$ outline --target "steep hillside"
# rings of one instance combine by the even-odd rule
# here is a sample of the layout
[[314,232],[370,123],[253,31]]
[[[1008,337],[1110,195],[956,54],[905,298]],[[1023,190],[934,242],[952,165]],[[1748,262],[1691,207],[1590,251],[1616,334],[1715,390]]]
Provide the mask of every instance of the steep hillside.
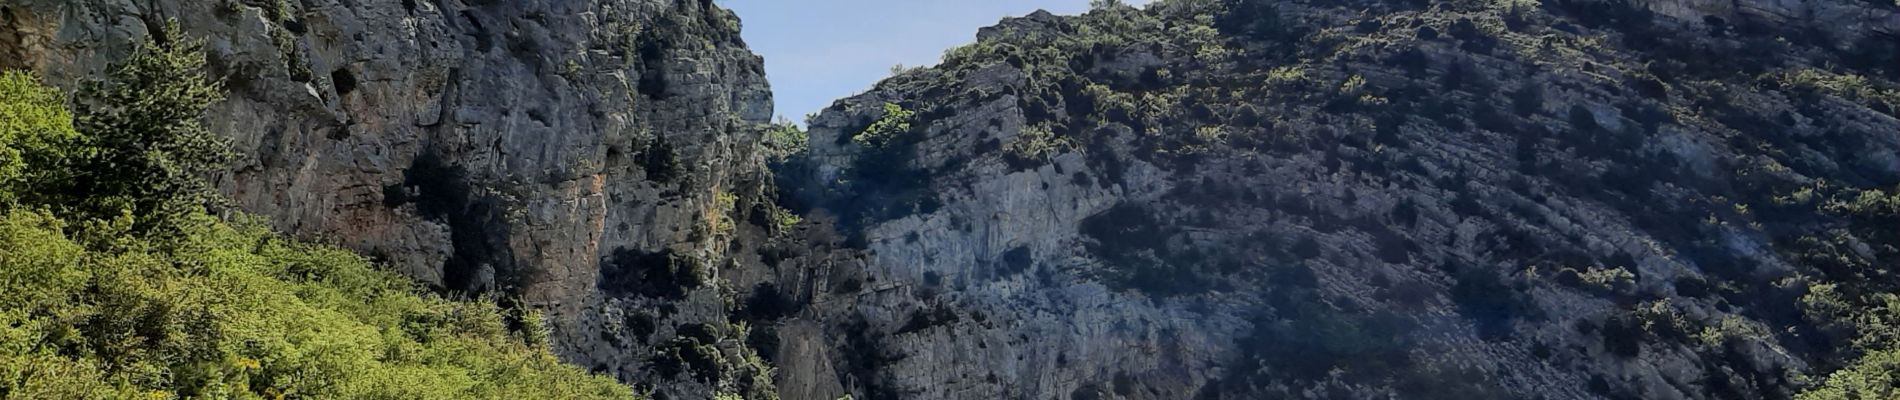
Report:
[[730,266],[725,243],[756,228],[734,224],[770,181],[755,151],[759,128],[772,113],[760,59],[739,43],[737,17],[703,0],[519,1],[222,1],[0,0],[0,68],[29,68],[64,88],[96,75],[170,18],[178,20],[187,37],[206,39],[210,74],[230,92],[204,116],[210,130],[229,136],[244,159],[214,181],[239,207],[262,217],[269,226],[300,238],[342,245],[447,292],[493,294],[507,302],[545,310],[553,326],[555,348],[567,361],[684,398],[710,398],[715,392],[770,393],[764,369],[738,340],[742,326],[732,326],[720,267]]
[[221,93],[200,71],[205,59],[197,44],[171,29],[112,67],[108,78],[88,81],[70,97],[24,72],[0,71],[0,399],[350,398],[462,399],[539,397],[621,399],[634,396],[629,387],[561,362],[550,352],[544,318],[532,310],[503,310],[491,301],[460,300],[420,293],[412,282],[348,252],[280,238],[242,214],[218,208],[229,220],[208,215],[206,204],[221,204],[201,173],[219,168],[233,155],[227,142],[198,123],[201,114]]
[[[74,308],[104,328],[61,337],[62,314],[6,314],[5,337],[86,338],[145,369],[63,365],[80,387],[118,396],[186,381],[186,394],[295,385],[258,377],[303,347],[188,347],[204,331],[235,342],[301,334],[284,321],[320,320],[341,332],[385,332],[380,343],[349,341],[332,364],[368,372],[325,398],[404,389],[479,397],[516,396],[550,382],[610,396],[626,393],[537,354],[530,309],[546,313],[549,349],[580,369],[611,375],[659,398],[1065,398],[1069,399],[1280,398],[1892,398],[1900,349],[1893,268],[1900,259],[1900,8],[1890,1],[1490,0],[1162,0],[1141,10],[1105,0],[1085,16],[1030,15],[987,28],[936,67],[904,71],[812,118],[809,131],[767,126],[771,94],[732,14],[703,0],[490,1],[0,0],[0,69],[27,69],[68,92],[80,92],[170,20],[205,45],[206,69],[226,94],[186,131],[223,134],[243,156],[233,169],[211,172],[209,184],[270,229],[182,212],[214,197],[151,197],[173,187],[112,179],[118,198],[41,199],[0,219],[0,263],[49,284],[0,293],[9,308],[102,303],[130,309]],[[204,271],[80,299],[15,293],[71,293],[71,277],[125,277],[100,263],[40,263],[61,258],[148,260],[146,272]],[[175,226],[176,248],[101,247],[119,207],[181,218],[124,217],[130,229]],[[0,184],[29,179],[69,190],[80,183],[15,168],[38,144],[0,134]],[[224,154],[188,152],[187,163],[125,150],[114,155],[163,171],[159,184],[197,175]],[[408,355],[413,342],[462,344],[497,363],[423,357],[420,366],[360,355]],[[447,296],[491,295],[501,308],[421,297],[370,265],[385,265]],[[243,326],[210,329],[197,318],[215,302],[242,304]],[[175,308],[154,306],[204,284],[232,290]],[[355,250],[371,261],[272,238],[268,230]],[[9,362],[73,356],[0,345]],[[51,367],[0,365],[8,383]],[[404,376],[439,377],[427,386],[397,386]],[[82,119],[77,134],[109,125]]]
[[1891,268],[1900,257],[1894,190],[1900,181],[1899,17],[1892,2],[1335,1],[1173,0],[1138,9],[1106,2],[1082,17],[1031,15],[982,30],[975,44],[949,51],[940,66],[902,72],[810,119],[809,149],[781,169],[785,201],[811,213],[810,244],[778,267],[809,306],[781,326],[781,385],[786,398],[821,398],[849,390],[860,398],[1647,398],[1726,399],[1888,393],[1893,353]]

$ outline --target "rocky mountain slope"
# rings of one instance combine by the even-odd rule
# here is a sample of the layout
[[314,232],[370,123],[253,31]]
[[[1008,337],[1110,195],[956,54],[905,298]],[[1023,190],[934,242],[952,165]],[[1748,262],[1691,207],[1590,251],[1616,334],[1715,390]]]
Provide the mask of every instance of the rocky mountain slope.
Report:
[[[719,289],[716,266],[728,264],[722,244],[735,236],[731,204],[755,201],[769,178],[756,152],[758,129],[772,113],[761,61],[739,42],[737,17],[704,1],[633,0],[589,1],[241,1],[5,0],[0,9],[0,68],[27,68],[64,87],[95,75],[168,20],[177,20],[188,36],[208,40],[209,73],[230,93],[205,116],[210,129],[231,135],[247,159],[217,181],[240,208],[266,217],[278,230],[355,249],[435,287],[463,293],[485,293],[549,311],[558,351],[570,362],[687,398],[711,397],[714,391],[770,393],[771,387],[751,353],[732,339]],[[680,287],[662,301],[644,299],[616,283],[640,279],[648,267],[668,272]],[[731,359],[717,372],[682,367],[689,360]]]
[[248,1],[0,0],[0,68],[27,68],[64,87],[92,76],[169,18],[209,44],[210,69],[230,93],[205,118],[250,157],[217,181],[238,204],[288,234],[348,246],[448,293],[481,293],[547,311],[563,358],[672,398],[1062,398],[1820,398],[1879,387],[1900,342],[1891,327],[1900,210],[1899,13],[1886,1],[1360,1],[1166,0],[1140,10],[1108,3],[1083,16],[1028,15],[980,31],[977,43],[950,51],[940,66],[904,72],[813,117],[802,152],[766,138],[771,99],[759,60],[738,40],[738,18],[706,1]]
[[1861,354],[1894,348],[1877,316],[1894,287],[1879,279],[1897,259],[1892,190],[1900,179],[1895,5],[1881,2],[1575,2],[1165,1],[1143,9],[1110,5],[1076,18],[1036,14],[982,30],[975,44],[950,51],[942,65],[899,74],[811,119],[809,154],[781,170],[799,208],[835,218],[849,263],[813,263],[812,306],[785,326],[795,332],[781,358],[787,397],[823,398],[834,370],[853,393],[871,398],[1789,398]]

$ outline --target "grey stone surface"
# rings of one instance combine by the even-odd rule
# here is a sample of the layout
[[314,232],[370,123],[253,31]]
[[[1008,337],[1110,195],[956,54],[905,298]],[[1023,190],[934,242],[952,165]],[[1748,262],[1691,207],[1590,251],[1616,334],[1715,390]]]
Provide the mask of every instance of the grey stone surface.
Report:
[[[1743,338],[1712,347],[1688,343],[1646,346],[1635,356],[1613,356],[1600,335],[1581,332],[1647,306],[1708,327],[1738,316],[1743,326],[1771,329],[1746,308],[1715,297],[1682,295],[1677,284],[1740,274],[1768,283],[1797,268],[1768,234],[1724,210],[1745,165],[1788,164],[1796,169],[1759,171],[1779,180],[1885,182],[1900,180],[1900,120],[1853,99],[1800,97],[1772,88],[1683,83],[1670,89],[1724,93],[1756,115],[1790,115],[1779,131],[1806,140],[1852,136],[1857,146],[1805,145],[1762,155],[1683,94],[1640,100],[1622,87],[1651,56],[1609,46],[1556,63],[1523,58],[1543,36],[1509,36],[1501,52],[1474,52],[1455,39],[1417,39],[1413,25],[1449,32],[1444,16],[1319,2],[1284,2],[1280,9],[1336,39],[1337,53],[1298,62],[1316,86],[1282,85],[1247,101],[1266,108],[1272,126],[1228,126],[1204,116],[1141,130],[1124,122],[1091,125],[1092,144],[1018,166],[999,151],[1032,124],[1025,87],[1034,73],[1005,63],[912,70],[811,120],[809,162],[780,171],[807,185],[780,188],[816,204],[828,200],[863,151],[849,140],[889,102],[933,102],[944,110],[919,123],[919,141],[901,166],[918,168],[937,207],[867,224],[838,220],[843,210],[815,209],[789,234],[753,221],[772,200],[774,179],[758,151],[760,127],[773,113],[761,62],[738,40],[738,18],[698,0],[502,1],[0,0],[0,68],[29,68],[61,87],[95,75],[167,18],[208,42],[211,75],[231,92],[206,118],[213,130],[227,133],[249,158],[215,179],[240,207],[290,234],[356,249],[428,284],[451,291],[496,293],[552,313],[557,349],[566,360],[678,399],[773,388],[755,376],[772,375],[785,399],[884,398],[1189,398],[1252,371],[1317,374],[1306,386],[1280,385],[1280,397],[1406,398],[1395,386],[1334,371],[1278,371],[1251,363],[1244,344],[1264,327],[1311,326],[1275,289],[1304,278],[1317,306],[1343,317],[1395,315],[1409,325],[1402,371],[1445,380],[1474,377],[1518,397],[1599,398],[1598,385],[1644,398],[1714,398],[1706,380],[1746,369],[1766,398],[1787,394],[1787,376],[1813,367],[1780,338]],[[1355,75],[1375,91],[1427,90],[1438,103],[1491,104],[1511,114],[1508,91],[1534,84],[1542,88],[1541,107],[1518,123],[1565,134],[1585,119],[1611,132],[1644,128],[1622,105],[1655,104],[1686,118],[1659,126],[1629,151],[1675,161],[1677,175],[1650,187],[1641,208],[1568,186],[1604,179],[1620,162],[1582,155],[1575,137],[1537,138],[1410,117],[1389,139],[1373,139],[1379,120],[1321,110],[1340,83]],[[1121,287],[1085,224],[1120,207],[1136,207],[1170,228],[1154,249],[1231,256],[1256,273],[1210,274],[1206,292],[1169,296]],[[1642,0],[1677,32],[1700,32],[1715,18],[1819,27],[1841,43],[1894,33],[1900,22],[1893,9],[1850,1]],[[1278,86],[1231,64],[1206,65],[1180,50],[1120,48],[1075,73],[1103,81],[1137,81],[1159,68],[1171,69],[1170,88]],[[1541,316],[1496,324],[1511,340],[1489,339],[1455,301],[1462,267],[1499,279]],[[777,340],[777,374],[758,374],[747,335],[732,322],[761,284],[771,284],[799,306],[783,320],[747,322]],[[711,330],[723,365],[714,378],[658,375],[654,359],[699,326]],[[1070,34],[1071,18],[1039,13],[980,30],[981,41],[1037,41]],[[708,282],[674,294],[641,293],[656,254],[670,254]],[[1198,137],[1200,126],[1257,143],[1202,143],[1192,167],[1144,152],[1156,138]],[[1640,277],[1594,292],[1555,282],[1560,268],[1625,267]],[[1645,223],[1661,215],[1690,229],[1697,244],[1741,260],[1720,266],[1683,254],[1682,235]],[[1493,80],[1493,92],[1440,87],[1454,64]],[[1431,79],[1380,62],[1406,48],[1420,51]],[[1495,12],[1448,8],[1433,10],[1501,26]],[[1356,22],[1376,18],[1396,28],[1353,33]],[[1790,56],[1790,66],[1824,67],[1811,52]],[[1540,158],[1544,172],[1525,172],[1520,148]],[[1592,38],[1614,38],[1615,32],[1576,27]],[[1469,124],[1474,109],[1447,113]]]

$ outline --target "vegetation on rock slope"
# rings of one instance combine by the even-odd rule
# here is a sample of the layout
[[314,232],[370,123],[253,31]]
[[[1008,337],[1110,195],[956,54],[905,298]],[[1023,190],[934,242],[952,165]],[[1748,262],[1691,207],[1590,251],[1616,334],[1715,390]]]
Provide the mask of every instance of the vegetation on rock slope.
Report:
[[[1665,397],[1658,389],[1719,398],[1882,398],[1892,396],[1897,365],[1892,267],[1900,257],[1892,191],[1900,173],[1871,148],[1890,149],[1895,123],[1900,50],[1880,33],[1838,38],[1827,29],[1750,19],[1678,21],[1625,1],[1324,1],[1172,0],[1139,9],[1108,0],[1078,17],[1031,16],[986,29],[976,44],[950,50],[940,66],[905,71],[827,112],[846,116],[837,145],[854,158],[836,182],[807,182],[834,192],[810,197],[851,224],[872,224],[936,211],[941,193],[968,192],[978,165],[1005,164],[1012,171],[1054,171],[1074,178],[1042,185],[1130,189],[1138,178],[1171,188],[1154,198],[1127,199],[1079,225],[1091,261],[1069,270],[1121,291],[1161,298],[1253,299],[1262,305],[1228,372],[1201,394],[1214,397],[1299,396],[1513,397],[1529,395],[1522,382],[1543,378],[1578,383],[1591,397]],[[1443,302],[1469,329],[1432,319]],[[1466,329],[1477,337],[1434,343],[1435,336]],[[1086,159],[1086,170],[1054,161],[1067,153]],[[1532,367],[1568,377],[1525,376]],[[1137,166],[1163,178],[1130,176]],[[973,142],[967,149],[923,146]]]
[[631,398],[630,388],[562,363],[547,351],[547,338],[538,313],[503,310],[491,300],[455,300],[420,292],[414,284],[349,252],[285,239],[241,215],[222,220],[205,211],[217,198],[200,176],[232,158],[227,144],[198,124],[199,115],[220,93],[201,76],[202,54],[174,31],[138,51],[107,79],[83,85],[69,113],[63,96],[25,73],[0,73],[0,398],[34,399],[139,398]]

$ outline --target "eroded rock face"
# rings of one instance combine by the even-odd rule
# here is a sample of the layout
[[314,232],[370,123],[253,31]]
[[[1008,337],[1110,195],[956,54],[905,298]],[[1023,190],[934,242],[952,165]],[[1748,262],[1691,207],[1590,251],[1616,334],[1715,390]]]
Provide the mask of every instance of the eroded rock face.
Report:
[[[707,398],[715,382],[652,373],[653,346],[675,336],[674,326],[709,323],[724,327],[726,311],[715,284],[693,285],[665,302],[681,304],[675,313],[654,317],[654,338],[632,338],[602,315],[620,315],[617,305],[641,296],[610,288],[615,254],[667,253],[692,266],[721,266],[730,232],[715,232],[708,222],[731,217],[733,206],[717,207],[720,197],[758,198],[764,172],[755,150],[759,129],[772,113],[761,61],[739,41],[737,17],[704,1],[628,0],[590,1],[225,1],[9,0],[0,3],[0,67],[32,68],[60,86],[97,74],[167,20],[176,19],[187,35],[206,40],[212,75],[230,94],[206,116],[212,130],[228,133],[248,159],[216,180],[237,205],[287,232],[357,249],[433,286],[470,293],[493,293],[550,311],[560,350],[570,361],[637,382],[659,385],[664,393]],[[716,268],[696,267],[693,279],[715,282]]]
[[[1867,2],[1356,2],[1176,1],[1069,17],[1036,14],[983,29],[974,46],[951,51],[944,64],[891,77],[866,94],[842,100],[811,121],[809,163],[781,171],[803,205],[836,218],[836,236],[816,232],[822,261],[809,262],[811,307],[781,330],[781,385],[788,397],[821,398],[845,389],[861,398],[1624,398],[1786,398],[1806,385],[1793,377],[1836,369],[1851,356],[1824,316],[1805,311],[1796,299],[1831,276],[1813,246],[1857,247],[1856,262],[1893,263],[1899,242],[1881,223],[1838,214],[1789,193],[1827,186],[1841,199],[1900,183],[1890,155],[1900,151],[1900,126],[1892,101],[1818,88],[1801,77],[1858,75],[1891,89],[1894,6]],[[881,141],[854,140],[887,114],[885,103],[914,112],[910,130]]]
[[[716,392],[791,399],[882,398],[1782,398],[1802,388],[1797,376],[1839,368],[1853,337],[1798,303],[1811,287],[1853,273],[1850,265],[1893,265],[1900,241],[1883,221],[1834,212],[1828,204],[1900,182],[1900,126],[1891,100],[1835,84],[1851,74],[1888,89],[1896,77],[1894,6],[1876,1],[1544,1],[1164,1],[1141,11],[1121,7],[1072,18],[1039,13],[981,30],[978,45],[953,51],[943,65],[901,74],[811,120],[811,150],[771,174],[758,151],[759,127],[772,112],[760,62],[738,41],[738,19],[704,1],[256,1],[0,0],[0,68],[31,68],[61,86],[95,75],[169,18],[208,43],[213,76],[231,91],[206,120],[251,157],[217,181],[240,206],[287,232],[352,247],[448,292],[497,294],[550,312],[563,357],[673,398],[709,398]],[[908,129],[877,149],[857,140],[889,102],[916,112]],[[775,221],[774,198],[806,214],[802,224]]]

